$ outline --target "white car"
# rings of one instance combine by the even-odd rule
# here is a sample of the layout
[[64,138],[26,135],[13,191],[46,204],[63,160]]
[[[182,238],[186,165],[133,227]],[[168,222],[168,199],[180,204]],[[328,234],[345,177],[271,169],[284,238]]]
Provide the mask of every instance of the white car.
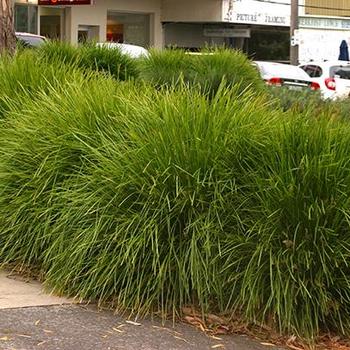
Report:
[[283,86],[291,90],[303,91],[304,90],[319,90],[320,86],[318,82],[314,82],[302,69],[296,66],[291,65],[272,62],[254,61],[254,64],[258,69],[262,78],[266,83],[267,85],[276,86]]
[[121,43],[110,42],[106,42],[104,43],[98,43],[97,45],[101,47],[106,47],[112,49],[118,49],[123,53],[133,58],[147,57],[149,54],[148,50],[140,46]]
[[312,81],[317,82],[320,86],[320,90],[322,95],[325,99],[329,99],[346,98],[350,96],[350,62],[346,61],[321,61],[317,62],[312,61],[312,62],[305,63],[300,66],[309,76]]
[[40,46],[44,44],[47,40],[44,36],[29,33],[21,32],[16,32],[15,34],[17,42],[19,42],[21,44],[25,47],[31,48],[35,48]]

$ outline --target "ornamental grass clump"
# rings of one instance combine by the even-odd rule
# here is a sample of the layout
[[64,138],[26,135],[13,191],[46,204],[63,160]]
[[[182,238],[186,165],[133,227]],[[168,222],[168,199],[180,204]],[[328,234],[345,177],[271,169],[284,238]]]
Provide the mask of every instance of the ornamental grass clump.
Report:
[[184,84],[199,88],[202,93],[214,96],[223,82],[226,87],[237,86],[242,92],[249,88],[260,93],[265,90],[264,84],[258,72],[244,54],[236,50],[222,49],[206,49],[194,54],[182,51],[178,49],[158,51],[153,49],[148,57],[142,59],[140,65],[140,74],[142,79],[149,82],[157,87],[166,86],[175,86]]
[[132,58],[121,52],[121,50],[117,48],[110,48],[106,46],[98,46],[90,43],[81,47],[79,51],[81,58],[81,64],[82,68],[93,70],[100,72],[104,72],[111,75],[115,79],[123,81],[136,78],[139,72],[136,59]]
[[49,64],[52,60],[61,62],[69,66],[73,65],[88,73],[94,71],[107,74],[118,80],[122,80],[122,81],[135,78],[138,74],[138,69],[136,60],[123,53],[117,48],[109,48],[106,46],[99,46],[95,43],[87,43],[83,45],[73,46],[71,44],[57,41],[51,41],[41,46],[37,51],[40,58],[44,60]]
[[36,100],[26,99],[26,110],[13,106],[0,130],[0,259],[4,263],[14,262],[39,266],[44,274],[46,282],[58,292],[111,304],[118,308],[130,310],[140,315],[159,310],[164,316],[179,313],[183,305],[194,304],[204,312],[231,313],[249,321],[268,325],[285,333],[297,334],[311,341],[323,330],[349,334],[350,328],[350,255],[349,215],[350,181],[350,129],[347,123],[321,115],[286,113],[267,101],[268,97],[237,85],[227,88],[224,81],[210,99],[197,88],[180,83],[175,87],[158,88],[137,82],[119,82],[99,75],[82,85],[73,81],[63,89],[40,94]]
[[[112,80],[96,77],[89,81],[88,85],[81,85],[79,81],[67,84],[64,90],[41,94],[39,99],[33,101],[29,98],[23,100],[26,108],[13,108],[3,123],[0,132],[3,137],[1,143],[4,148],[0,153],[0,186],[4,201],[0,206],[0,215],[2,224],[12,226],[3,229],[0,241],[0,260],[17,260],[27,264],[40,266],[43,261],[43,253],[50,249],[53,237],[52,227],[60,215],[64,204],[62,194],[66,183],[78,173],[83,172],[87,164],[93,161],[94,149],[101,147],[99,128],[105,129],[105,138],[110,134],[108,114],[118,110],[118,105],[114,107],[118,100],[114,99],[114,94],[117,88]],[[113,134],[113,139],[117,139],[118,134]],[[122,100],[119,105],[123,106]]]
[[231,87],[235,85],[239,85],[241,92],[247,89],[251,89],[254,91],[261,92],[265,90],[265,85],[261,77],[256,68],[252,66],[252,62],[241,52],[237,50],[223,49],[217,49],[213,50],[207,49],[201,52],[202,54],[194,57],[195,63],[195,69],[196,73],[194,77],[194,83],[199,85],[206,91],[211,94],[215,94],[224,80],[227,87]]
[[28,50],[23,50],[13,57],[2,55],[0,61],[0,118],[14,105],[25,107],[23,100],[28,97],[33,101],[38,94],[44,92],[46,93],[53,88],[58,91],[63,88],[68,81],[73,80],[77,83],[83,84],[84,78],[82,74],[73,66],[68,67],[57,60],[53,60],[48,64],[40,59],[35,52]]
[[1,133],[0,172],[0,221],[3,228],[0,238],[0,257],[3,262],[15,261],[40,266],[45,273],[48,282],[61,292],[102,301],[114,301],[115,305],[143,313],[156,309],[166,312],[177,312],[184,303],[197,302],[206,310],[213,301],[223,308],[221,261],[216,260],[221,254],[220,242],[226,235],[225,228],[232,219],[226,213],[229,198],[238,203],[241,172],[237,158],[245,153],[257,156],[256,148],[273,126],[274,113],[269,113],[263,97],[256,98],[249,94],[237,100],[238,92],[225,90],[215,99],[209,102],[201,93],[184,88],[178,91],[158,91],[151,87],[129,84],[116,85],[99,80],[84,88],[74,85],[57,94],[44,95],[24,111],[14,110],[4,125]]
[[349,259],[350,253],[349,214],[350,163],[348,154],[350,145],[350,132],[349,125],[329,119],[327,115],[319,118],[291,115],[275,131],[270,142],[265,144],[265,152],[260,153],[259,163],[245,165],[245,180],[248,187],[245,204],[236,209],[242,230],[238,235],[234,235],[223,245],[224,271],[231,274],[226,290],[239,290],[239,296],[233,293],[229,308],[238,307],[249,319],[270,321],[289,334],[296,333],[310,340],[321,331],[329,330],[348,335],[350,328],[349,317],[350,297],[349,293],[350,281]]
[[194,58],[181,49],[173,49],[159,50],[153,49],[148,56],[141,59],[140,62],[140,78],[158,88],[169,86],[173,86],[180,85],[184,83],[188,84],[193,81],[195,75]]

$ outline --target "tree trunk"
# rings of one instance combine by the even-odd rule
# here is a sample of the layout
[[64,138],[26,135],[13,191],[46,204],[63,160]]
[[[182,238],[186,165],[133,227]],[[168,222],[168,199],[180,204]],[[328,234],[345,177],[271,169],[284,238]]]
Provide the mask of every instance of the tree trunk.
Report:
[[0,52],[6,51],[13,55],[16,47],[16,41],[14,27],[13,8],[12,4],[12,0],[0,0]]

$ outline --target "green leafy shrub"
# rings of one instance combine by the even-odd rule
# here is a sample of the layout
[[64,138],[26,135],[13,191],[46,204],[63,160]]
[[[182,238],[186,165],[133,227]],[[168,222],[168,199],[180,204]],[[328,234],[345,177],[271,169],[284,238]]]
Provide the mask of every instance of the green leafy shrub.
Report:
[[284,87],[269,87],[268,91],[278,104],[284,111],[292,111],[297,113],[314,111],[317,115],[320,111],[324,111],[330,107],[329,101],[322,99],[320,93],[313,91],[309,90],[301,91],[294,91]]
[[349,121],[350,119],[350,101],[347,97],[347,99],[337,100],[332,103],[332,106],[334,110],[334,114],[338,116],[343,120],[345,121]]
[[227,87],[239,85],[242,92],[249,87],[258,92],[264,90],[264,84],[258,73],[244,54],[233,50],[216,49],[211,51],[205,50],[198,54],[193,55],[177,49],[178,50],[165,50],[161,51],[153,50],[148,57],[144,58],[141,62],[141,78],[149,82],[158,87],[180,85],[184,82],[191,86],[199,87],[202,92],[211,94],[213,96],[218,90],[223,81]]
[[277,107],[281,108],[285,111],[289,111],[293,113],[306,113],[309,115],[317,118],[321,115],[327,114],[328,118],[344,120],[345,121],[349,120],[350,114],[350,104],[349,99],[338,99],[334,100],[326,99],[326,100],[322,98],[320,93],[312,91],[293,91],[286,88],[281,88],[271,87],[267,90],[275,102]]

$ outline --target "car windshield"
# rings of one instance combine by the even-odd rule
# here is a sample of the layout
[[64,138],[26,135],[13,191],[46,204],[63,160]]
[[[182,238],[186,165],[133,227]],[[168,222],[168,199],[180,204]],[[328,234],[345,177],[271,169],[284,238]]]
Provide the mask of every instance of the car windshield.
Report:
[[45,40],[42,38],[38,36],[32,36],[20,35],[16,38],[24,45],[30,47],[38,47],[45,43]]
[[345,79],[350,80],[350,66],[344,66],[338,65],[340,66],[332,66],[330,69],[330,77],[335,78]]

